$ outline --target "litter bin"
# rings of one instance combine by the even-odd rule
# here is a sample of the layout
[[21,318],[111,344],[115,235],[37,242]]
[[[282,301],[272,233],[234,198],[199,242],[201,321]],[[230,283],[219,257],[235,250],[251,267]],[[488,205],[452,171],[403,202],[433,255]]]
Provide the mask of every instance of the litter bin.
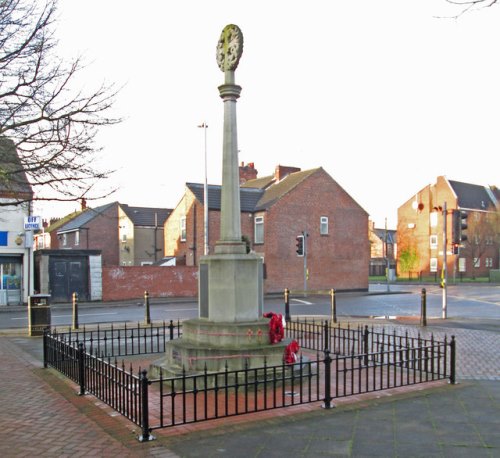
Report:
[[29,332],[29,336],[39,336],[43,335],[44,329],[51,326],[50,295],[44,294],[37,294],[28,297]]

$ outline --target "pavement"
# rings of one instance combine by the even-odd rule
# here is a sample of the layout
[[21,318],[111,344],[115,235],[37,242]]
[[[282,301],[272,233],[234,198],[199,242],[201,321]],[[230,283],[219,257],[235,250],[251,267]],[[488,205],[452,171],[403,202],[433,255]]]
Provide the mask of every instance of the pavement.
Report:
[[428,335],[432,334],[437,338],[455,335],[457,342],[457,384],[438,383],[418,385],[416,390],[380,392],[356,402],[336,402],[335,409],[323,410],[320,404],[311,404],[306,408],[289,408],[155,431],[156,440],[146,443],[137,442],[138,428],[91,396],[77,396],[78,388],[54,370],[43,368],[41,337],[28,337],[25,330],[2,332],[0,336],[0,457],[102,457],[113,456],[134,457],[151,456],[168,457],[313,457],[332,456],[355,457],[500,457],[500,320],[432,320],[426,328],[420,327],[415,319],[398,320],[363,320],[366,324]]

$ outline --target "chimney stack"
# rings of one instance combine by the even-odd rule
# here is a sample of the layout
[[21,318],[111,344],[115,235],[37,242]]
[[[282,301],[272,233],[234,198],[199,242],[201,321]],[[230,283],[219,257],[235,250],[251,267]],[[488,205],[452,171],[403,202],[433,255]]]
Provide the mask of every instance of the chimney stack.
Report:
[[278,182],[285,178],[287,176],[292,173],[299,172],[302,170],[300,168],[287,166],[277,165],[275,169],[275,180]]
[[256,179],[257,177],[258,172],[255,168],[253,162],[249,163],[246,166],[243,161],[239,168],[239,181],[241,186],[243,184],[250,180]]

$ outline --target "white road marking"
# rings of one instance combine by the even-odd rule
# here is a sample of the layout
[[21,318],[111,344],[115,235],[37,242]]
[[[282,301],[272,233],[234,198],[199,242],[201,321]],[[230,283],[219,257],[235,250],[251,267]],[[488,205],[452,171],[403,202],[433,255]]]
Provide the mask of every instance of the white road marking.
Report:
[[306,305],[314,305],[312,304],[314,303],[303,300],[293,298],[292,301],[299,302]]

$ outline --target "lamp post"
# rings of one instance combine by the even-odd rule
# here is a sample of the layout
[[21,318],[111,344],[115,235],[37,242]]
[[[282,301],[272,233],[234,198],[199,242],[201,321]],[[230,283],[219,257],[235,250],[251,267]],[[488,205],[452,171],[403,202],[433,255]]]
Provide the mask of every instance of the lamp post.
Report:
[[204,129],[204,167],[205,171],[204,186],[204,256],[208,255],[209,251],[208,234],[208,195],[207,172],[207,130],[208,126],[205,121],[200,125],[197,126]]
[[447,283],[448,279],[447,264],[447,202],[444,202],[443,209],[443,258],[442,283],[442,319],[447,319]]

